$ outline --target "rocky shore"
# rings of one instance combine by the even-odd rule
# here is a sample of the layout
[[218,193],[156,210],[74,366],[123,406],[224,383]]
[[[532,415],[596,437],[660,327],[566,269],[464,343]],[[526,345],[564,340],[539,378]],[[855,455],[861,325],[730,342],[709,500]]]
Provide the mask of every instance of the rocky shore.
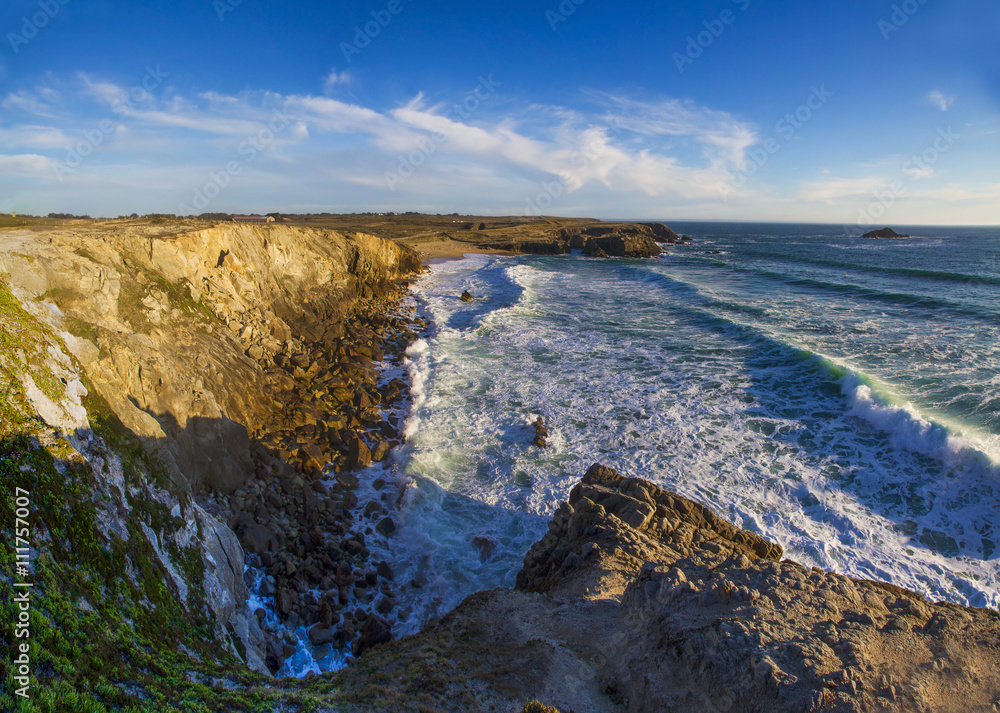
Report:
[[473,595],[435,626],[389,647],[376,648],[345,671],[313,685],[336,697],[338,711],[523,711],[524,701],[537,699],[535,710],[588,712],[707,711],[996,711],[1000,706],[1000,613],[929,602],[921,596],[884,583],[857,580],[782,560],[782,548],[723,520],[700,505],[643,480],[624,477],[612,469],[595,464],[553,516],[548,534],[527,553],[514,590],[496,590]]
[[659,256],[663,251],[663,245],[689,244],[693,241],[690,237],[678,235],[663,223],[612,223],[579,221],[575,224],[565,227],[534,227],[530,237],[522,236],[514,238],[505,232],[487,241],[481,236],[474,242],[478,249],[501,249],[515,254],[556,255],[568,254],[573,250],[581,250],[586,256],[603,258],[614,257],[645,258]]
[[[0,232],[0,495],[10,500],[16,486],[32,495],[35,677],[56,710],[215,711],[562,711],[1000,711],[1000,614],[933,602],[889,584],[856,580],[784,560],[782,547],[726,521],[698,503],[595,464],[553,515],[548,533],[527,552],[515,588],[479,592],[416,636],[394,641],[400,583],[382,556],[398,524],[396,485],[384,467],[402,434],[407,402],[405,351],[426,327],[405,297],[421,261],[410,249],[367,233],[284,226],[206,225],[200,221],[72,222],[62,228]],[[534,241],[597,253],[654,254],[652,247],[686,242],[663,225],[533,222],[517,250]],[[350,660],[342,671],[300,679],[270,678],[301,667],[308,662]],[[12,621],[14,578],[0,573],[0,601]],[[547,448],[548,427],[541,418],[533,426],[534,445]],[[3,509],[0,530],[12,538],[14,518]],[[476,233],[514,231],[482,222]],[[0,708],[14,705],[9,690],[2,690]]]
[[[392,449],[400,445],[409,388],[403,379],[380,372],[379,363],[401,366],[405,351],[426,324],[401,306],[405,291],[400,287],[380,299],[367,300],[347,323],[342,336],[302,344],[300,353],[276,356],[277,367],[288,376],[283,382],[285,408],[255,434],[254,473],[232,496],[212,499],[205,508],[228,522],[247,553],[244,581],[265,605],[254,613],[268,636],[265,661],[271,673],[279,674],[287,660],[308,641],[311,659],[319,666],[333,654],[358,656],[371,644],[388,640],[397,615],[392,570],[387,562],[373,560],[369,549],[375,539],[388,539],[395,530],[395,497],[388,497],[395,484],[371,475],[369,467],[386,461]],[[373,497],[363,500],[358,496],[363,490]],[[302,642],[296,630],[307,632]]]
[[[47,439],[66,433],[85,461],[90,458],[91,431],[103,419],[139,445],[146,475],[124,492],[105,496],[121,503],[103,517],[105,532],[125,534],[136,526],[158,551],[151,568],[162,567],[182,593],[202,590],[219,620],[215,636],[227,638],[243,660],[261,672],[280,672],[300,627],[310,627],[311,643],[359,655],[372,642],[388,639],[395,608],[388,565],[370,559],[369,546],[395,529],[385,482],[360,482],[358,474],[383,461],[400,441],[407,392],[402,355],[425,325],[405,303],[409,279],[422,269],[416,253],[376,236],[282,227],[136,221],[128,224],[83,222],[58,230],[20,230],[1,233],[0,272],[19,321],[10,323],[7,340],[15,340],[28,323],[38,336],[10,361],[4,353],[5,426]],[[248,591],[254,589],[264,605],[254,612],[247,607]],[[147,510],[151,501],[170,512],[166,518]],[[104,401],[100,414],[79,395]],[[213,581],[195,581],[202,570],[213,574]],[[52,385],[41,395],[35,383]]]

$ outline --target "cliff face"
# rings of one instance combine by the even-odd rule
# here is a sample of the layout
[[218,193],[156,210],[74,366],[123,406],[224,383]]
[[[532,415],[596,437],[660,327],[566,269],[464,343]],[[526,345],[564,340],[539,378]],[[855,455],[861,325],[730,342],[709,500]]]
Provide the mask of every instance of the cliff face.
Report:
[[209,229],[165,235],[115,231],[113,226],[38,235],[23,231],[0,234],[0,272],[9,275],[10,286],[21,299],[56,305],[67,318],[56,326],[79,334],[67,344],[123,424],[171,466],[172,474],[194,492],[204,485],[229,493],[239,487],[250,467],[248,431],[257,430],[275,411],[273,382],[264,373],[276,354],[294,351],[293,334],[328,330],[342,332],[345,318],[354,312],[359,299],[385,292],[391,280],[420,270],[419,260],[412,251],[374,236],[272,226],[222,225]]
[[[252,456],[251,435],[283,418],[293,377],[275,365],[304,357],[313,340],[343,336],[354,314],[394,289],[393,281],[421,269],[414,252],[371,235],[269,226],[86,222],[60,229],[0,231],[0,448],[4,502],[12,501],[15,486],[31,491],[38,609],[55,628],[39,631],[35,660],[74,683],[94,680],[85,670],[97,654],[74,652],[86,640],[127,661],[139,645],[171,671],[148,679],[160,687],[187,666],[211,675],[249,675],[245,667],[266,673],[264,636],[247,604],[243,549],[231,528],[195,501],[205,491],[231,492],[244,484],[261,462]],[[119,667],[119,680],[135,680],[144,665]],[[6,570],[0,583],[6,608],[12,580]],[[4,507],[2,529],[12,531],[14,522]],[[164,641],[180,644],[180,651],[163,649]],[[58,655],[76,663],[59,669]]]

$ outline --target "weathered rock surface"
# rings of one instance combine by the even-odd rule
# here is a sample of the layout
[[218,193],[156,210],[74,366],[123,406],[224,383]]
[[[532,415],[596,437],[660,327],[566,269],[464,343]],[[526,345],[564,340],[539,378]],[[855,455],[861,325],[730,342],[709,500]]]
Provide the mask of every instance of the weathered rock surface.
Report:
[[663,252],[658,244],[651,238],[646,236],[624,235],[611,235],[611,236],[587,239],[583,249],[585,254],[592,256],[601,256],[602,253],[612,257],[649,258],[659,255]]
[[557,509],[546,536],[531,548],[517,577],[517,588],[526,590],[582,595],[588,590],[619,594],[647,562],[675,560],[702,551],[718,554],[737,554],[752,558],[781,559],[782,548],[720,518],[705,507],[642,480],[625,478],[609,467],[594,465],[571,492],[569,500]]
[[419,259],[411,250],[375,236],[280,226],[229,224],[171,235],[168,225],[153,233],[119,232],[114,224],[95,223],[88,228],[62,233],[5,230],[0,241],[0,273],[11,275],[11,288],[25,300],[52,298],[69,318],[86,325],[87,337],[70,343],[103,397],[109,401],[117,416],[195,492],[205,486],[228,493],[238,488],[251,468],[249,435],[270,420],[277,409],[273,396],[287,390],[288,378],[270,368],[277,357],[288,359],[293,336],[319,342],[325,328],[331,337],[342,337],[344,321],[364,298],[388,291],[394,279],[420,271]]
[[[594,465],[555,514],[548,534],[528,552],[515,589],[474,594],[434,627],[414,637],[368,651],[354,666],[322,683],[340,692],[343,711],[365,711],[364,691],[390,691],[395,710],[496,711],[517,713],[532,699],[564,712],[845,711],[993,711],[1000,698],[1000,613],[926,602],[921,596],[887,584],[856,580],[780,560],[782,548],[723,520],[704,507],[642,480],[626,478],[609,468]],[[420,671],[419,684],[406,676],[416,668]]]
[[[0,232],[0,283],[52,331],[53,384],[67,384],[63,406],[30,404],[50,425],[76,435],[83,458],[89,458],[91,438],[80,379],[87,379],[111,409],[96,418],[119,421],[169,477],[169,492],[147,483],[98,487],[110,504],[101,528],[126,540],[136,527],[146,536],[184,607],[203,600],[214,626],[214,639],[257,671],[277,671],[287,646],[266,642],[258,616],[247,607],[248,587],[256,580],[243,570],[246,563],[266,574],[259,591],[271,593],[277,613],[316,624],[322,603],[302,596],[342,562],[364,567],[368,553],[359,534],[350,534],[357,497],[350,491],[319,494],[326,487],[314,482],[324,470],[370,465],[373,447],[383,460],[391,443],[382,436],[380,404],[402,399],[405,383],[378,385],[376,363],[407,348],[413,323],[393,313],[400,287],[395,280],[421,269],[413,251],[370,235],[271,226],[223,225],[194,231],[190,223],[92,222],[74,224],[71,230],[17,230]],[[151,503],[159,514],[136,525],[139,504]],[[338,647],[349,647],[355,632],[337,629]],[[327,595],[346,604],[350,596],[330,586]],[[0,319],[6,323],[14,307],[5,304]],[[103,456],[93,466],[102,479]]]

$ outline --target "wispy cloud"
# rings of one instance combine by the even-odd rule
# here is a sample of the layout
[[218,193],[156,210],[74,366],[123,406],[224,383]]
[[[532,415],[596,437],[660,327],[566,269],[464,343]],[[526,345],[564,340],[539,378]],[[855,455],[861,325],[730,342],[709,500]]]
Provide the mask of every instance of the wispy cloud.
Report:
[[41,117],[48,118],[53,116],[51,108],[42,98],[37,92],[30,92],[26,90],[20,90],[6,95],[0,104],[7,111],[24,113],[37,117]]
[[73,141],[61,130],[53,126],[30,125],[21,125],[14,128],[0,128],[0,148],[31,148],[43,150],[48,149],[64,149],[69,147]]
[[955,103],[955,98],[951,96],[947,96],[938,90],[933,90],[926,95],[926,99],[931,103],[939,108],[942,112],[946,112]]
[[[215,207],[240,211],[271,200],[280,209],[470,209],[507,214],[524,210],[525,198],[556,180],[563,190],[554,212],[643,217],[771,218],[838,221],[897,180],[907,182],[907,194],[898,201],[910,211],[925,210],[913,197],[926,195],[928,206],[963,205],[969,218],[990,212],[997,189],[975,181],[943,187],[931,166],[911,166],[901,173],[899,155],[854,166],[854,174],[817,170],[814,180],[790,180],[779,189],[762,176],[754,187],[722,206],[716,186],[740,169],[762,137],[757,127],[739,116],[671,96],[649,99],[626,93],[586,91],[575,105],[529,104],[498,95],[474,111],[456,110],[466,95],[431,100],[421,93],[394,107],[375,107],[337,91],[352,80],[334,69],[324,86],[338,96],[251,91],[236,93],[204,92],[184,95],[167,86],[130,101],[127,115],[114,110],[131,91],[111,81],[80,73],[0,97],[5,113],[0,128],[0,196],[24,195],[25,177],[54,181],[44,187],[48,210],[95,213],[100,211],[171,210],[232,160],[243,161],[243,169]],[[385,177],[422,146],[433,148],[421,154],[416,177],[390,191]],[[93,141],[92,152],[62,185],[56,181],[54,167],[85,141]],[[254,152],[244,151],[251,137],[267,137]],[[929,179],[919,195],[911,184]],[[946,109],[954,100],[941,96]]]
[[935,171],[931,166],[925,165],[910,165],[902,169],[902,170],[910,179],[915,181],[930,178],[935,176]]
[[339,72],[334,67],[324,80],[323,88],[325,93],[329,94],[338,86],[352,84],[353,78],[347,71]]
[[830,205],[843,201],[857,201],[869,198],[874,191],[885,188],[891,181],[883,177],[873,176],[854,178],[834,178],[825,180],[804,182],[801,186],[798,197],[803,201],[818,202]]
[[0,155],[0,174],[13,175],[28,177],[40,177],[47,178],[52,176],[53,166],[52,159],[36,154]]

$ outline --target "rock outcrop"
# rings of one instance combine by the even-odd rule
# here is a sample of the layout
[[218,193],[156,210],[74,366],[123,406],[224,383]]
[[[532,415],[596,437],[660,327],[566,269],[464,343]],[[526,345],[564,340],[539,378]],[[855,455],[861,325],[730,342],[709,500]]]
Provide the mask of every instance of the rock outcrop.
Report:
[[576,226],[552,229],[543,232],[538,237],[514,239],[509,235],[503,240],[479,244],[483,248],[497,248],[516,253],[547,255],[562,255],[577,249],[592,257],[630,257],[639,258],[654,257],[662,252],[659,244],[684,244],[692,241],[686,236],[679,236],[668,227],[659,223],[610,223],[585,221]]
[[597,257],[607,256],[612,257],[647,258],[660,255],[662,251],[658,244],[651,238],[645,236],[623,235],[612,235],[607,237],[589,238],[584,245],[583,250],[586,255]]
[[89,230],[40,235],[25,231],[6,231],[0,244],[0,272],[13,276],[11,286],[24,300],[47,299],[83,330],[72,346],[88,374],[121,421],[197,493],[203,486],[229,493],[236,490],[250,471],[250,434],[264,426],[276,412],[274,396],[287,391],[286,378],[275,370],[275,357],[293,359],[302,343],[344,337],[346,319],[363,299],[387,292],[393,280],[420,270],[419,258],[411,250],[373,236],[277,226],[229,224],[193,231],[122,232],[96,223]]
[[892,239],[909,238],[909,235],[903,235],[896,232],[892,229],[887,227],[882,229],[870,231],[862,236],[863,238],[874,239]]
[[[389,646],[372,649],[349,669],[320,684],[319,690],[338,690],[340,711],[363,711],[363,692],[385,685],[401,710],[488,711],[519,712],[531,700],[563,712],[844,711],[993,711],[1000,698],[1000,613],[927,602],[923,597],[888,584],[857,580],[783,560],[781,547],[723,520],[703,506],[640,479],[625,478],[612,469],[594,465],[554,515],[548,534],[529,551],[514,590],[496,590],[473,595],[432,629]],[[420,669],[419,687],[403,682],[416,665]]]

